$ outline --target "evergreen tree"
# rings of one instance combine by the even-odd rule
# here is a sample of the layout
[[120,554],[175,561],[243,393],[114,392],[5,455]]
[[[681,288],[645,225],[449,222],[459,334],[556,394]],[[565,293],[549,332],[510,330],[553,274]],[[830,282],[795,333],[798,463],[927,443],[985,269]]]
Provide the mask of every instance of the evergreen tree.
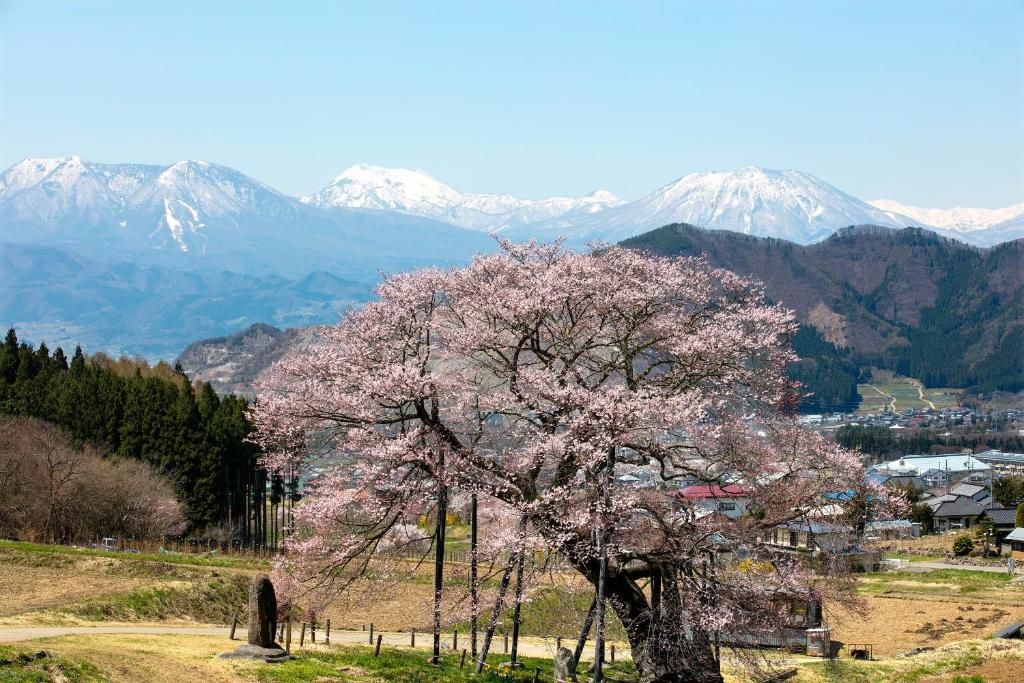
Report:
[[99,353],[89,360],[78,346],[70,363],[60,347],[52,354],[44,343],[35,349],[20,342],[12,328],[0,346],[0,412],[42,418],[56,423],[74,438],[128,458],[139,459],[160,468],[170,476],[185,507],[191,531],[229,520],[249,538],[255,538],[255,525],[266,523],[260,506],[266,497],[266,476],[259,467],[257,448],[247,440],[250,430],[245,399],[234,396],[219,398],[208,383],[198,383],[194,388],[179,365],[174,372],[161,363],[154,367],[125,358],[115,361]]
[[71,364],[70,369],[73,375],[79,376],[84,372],[86,363],[85,362],[85,358],[80,345],[76,345]]

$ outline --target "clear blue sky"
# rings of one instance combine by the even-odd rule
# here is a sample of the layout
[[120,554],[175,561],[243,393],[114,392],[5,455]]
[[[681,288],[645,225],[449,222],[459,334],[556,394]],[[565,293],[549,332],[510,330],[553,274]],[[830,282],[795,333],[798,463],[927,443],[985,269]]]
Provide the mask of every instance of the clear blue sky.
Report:
[[1024,1],[929,2],[520,2],[187,2],[0,0],[0,167],[26,157],[77,154],[92,160],[167,163],[184,158],[201,158],[233,166],[288,193],[310,193],[353,163],[420,168],[464,191],[504,191],[528,197],[587,192],[601,186],[631,199],[688,172],[755,165],[806,170],[862,198],[888,197],[924,206],[998,206],[1024,201]]

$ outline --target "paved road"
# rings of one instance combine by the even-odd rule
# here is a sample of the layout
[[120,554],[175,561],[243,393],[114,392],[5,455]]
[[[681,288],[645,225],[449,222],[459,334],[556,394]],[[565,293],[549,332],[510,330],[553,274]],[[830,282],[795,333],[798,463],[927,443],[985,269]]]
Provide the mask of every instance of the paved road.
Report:
[[[227,641],[228,627],[173,627],[124,625],[126,626],[59,626],[33,627],[0,627],[0,642],[15,642],[75,635],[120,634],[221,636]],[[528,638],[522,637],[519,643],[519,653],[524,656],[544,658],[553,658],[556,645],[555,639]],[[330,644],[370,644],[368,632],[332,630]],[[410,633],[375,632],[382,636],[382,646],[410,648]],[[429,650],[432,646],[431,633],[421,633],[416,636],[416,649]],[[496,635],[492,643],[490,652],[497,655],[505,653],[503,637]],[[452,653],[452,633],[445,633],[442,639],[442,650]],[[318,641],[315,646],[310,643],[308,632],[306,638],[306,647],[322,648],[324,633],[322,629],[318,631]],[[616,656],[628,656],[630,650],[621,643],[616,643]],[[458,639],[459,650],[469,647],[468,637],[463,632]],[[298,648],[300,633],[293,629],[292,638],[292,649]],[[584,650],[583,660],[593,657],[592,640]],[[562,644],[571,649],[575,647],[575,640],[566,639]],[[238,632],[244,638],[244,625]]]

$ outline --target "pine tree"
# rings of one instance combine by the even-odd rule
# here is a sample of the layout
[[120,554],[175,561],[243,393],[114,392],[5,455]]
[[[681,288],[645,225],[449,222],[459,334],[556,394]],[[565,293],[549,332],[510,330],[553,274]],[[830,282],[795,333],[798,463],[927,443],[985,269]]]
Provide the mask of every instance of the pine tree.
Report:
[[85,369],[86,365],[85,358],[80,345],[76,345],[71,364],[70,369],[73,375],[77,376],[81,376]]

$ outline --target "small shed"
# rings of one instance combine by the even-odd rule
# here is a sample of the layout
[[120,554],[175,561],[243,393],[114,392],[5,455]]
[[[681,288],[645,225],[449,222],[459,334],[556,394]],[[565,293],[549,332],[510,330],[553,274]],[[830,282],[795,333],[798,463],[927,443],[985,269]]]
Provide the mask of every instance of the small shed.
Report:
[[1024,560],[1024,527],[1017,527],[1009,534],[1005,538],[1003,542],[1010,545],[1010,555],[1017,560]]

